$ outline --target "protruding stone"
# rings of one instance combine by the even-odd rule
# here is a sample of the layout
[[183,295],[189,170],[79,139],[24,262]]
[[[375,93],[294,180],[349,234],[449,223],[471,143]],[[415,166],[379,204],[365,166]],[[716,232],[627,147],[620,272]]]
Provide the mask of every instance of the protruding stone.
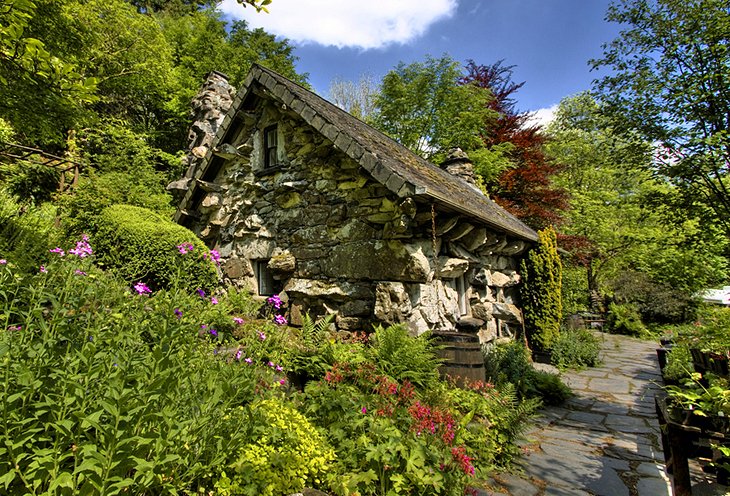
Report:
[[272,256],[267,265],[268,268],[274,272],[282,273],[286,274],[294,272],[296,265],[296,259],[290,252],[285,252],[278,255]]
[[452,279],[460,276],[465,273],[469,266],[469,261],[464,259],[444,257],[439,257],[439,269],[438,276],[444,279]]

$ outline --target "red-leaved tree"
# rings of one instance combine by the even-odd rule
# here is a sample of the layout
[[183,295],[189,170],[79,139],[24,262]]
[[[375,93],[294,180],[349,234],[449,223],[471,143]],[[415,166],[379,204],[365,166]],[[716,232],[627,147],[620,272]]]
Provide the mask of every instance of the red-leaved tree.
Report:
[[488,148],[508,142],[513,145],[508,157],[516,166],[501,173],[494,184],[486,184],[491,196],[499,204],[535,229],[543,229],[551,225],[558,226],[562,220],[560,212],[568,206],[568,192],[552,184],[551,177],[560,170],[560,165],[550,161],[544,151],[546,137],[541,133],[541,126],[529,123],[530,113],[516,111],[516,102],[513,95],[525,84],[512,82],[513,66],[503,66],[501,61],[488,65],[478,65],[471,59],[465,67],[467,73],[461,80],[461,84],[471,84],[490,89],[494,96],[488,106],[499,114],[498,119],[486,121],[482,136]]

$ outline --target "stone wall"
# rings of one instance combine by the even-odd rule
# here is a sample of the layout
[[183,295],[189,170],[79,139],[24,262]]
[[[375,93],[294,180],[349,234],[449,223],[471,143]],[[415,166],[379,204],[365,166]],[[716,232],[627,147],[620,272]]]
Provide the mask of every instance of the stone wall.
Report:
[[[221,168],[215,177],[206,177],[199,183],[205,194],[200,200],[191,227],[222,255],[224,276],[233,283],[256,292],[255,261],[269,260],[268,267],[283,284],[282,299],[288,300],[291,323],[300,323],[302,314],[337,313],[336,324],[340,330],[369,330],[372,323],[407,323],[415,335],[427,330],[456,330],[460,306],[457,279],[463,276],[467,313],[477,320],[483,342],[510,333],[522,323],[516,303],[518,257],[526,247],[523,241],[516,241],[480,225],[415,198],[399,199],[366,173],[356,162],[336,149],[331,142],[306,125],[287,109],[270,103],[239,117],[239,127],[230,143],[220,144],[215,152]],[[278,166],[263,171],[263,129],[272,124],[278,124]]]

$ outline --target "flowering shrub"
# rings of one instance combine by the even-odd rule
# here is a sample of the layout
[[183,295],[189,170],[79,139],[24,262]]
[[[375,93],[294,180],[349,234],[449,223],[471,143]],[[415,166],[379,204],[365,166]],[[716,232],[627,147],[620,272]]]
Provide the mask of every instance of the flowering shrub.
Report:
[[218,255],[214,257],[204,244],[187,229],[143,208],[124,205],[117,205],[104,209],[98,217],[96,231],[92,237],[98,252],[99,261],[107,268],[111,269],[121,277],[131,282],[142,281],[153,289],[169,288],[173,290],[173,285],[180,284],[182,289],[191,291],[197,288],[208,289],[213,288],[218,280],[216,263]]
[[2,376],[0,415],[4,422],[0,435],[0,491],[4,494],[65,494],[110,495],[123,493],[168,494],[212,490],[217,477],[214,468],[224,467],[236,460],[246,432],[244,424],[229,417],[255,398],[281,394],[281,372],[265,365],[249,364],[216,354],[215,346],[199,336],[199,321],[193,321],[209,303],[184,293],[157,292],[144,298],[129,290],[129,286],[94,268],[88,256],[60,254],[60,250],[50,254],[46,273],[19,274],[12,260],[0,266],[0,372]]
[[379,373],[377,367],[371,363],[364,363],[356,367],[346,364],[335,364],[322,381],[311,383],[305,388],[305,400],[302,407],[315,424],[326,429],[337,454],[337,475],[330,478],[330,483],[337,494],[352,494],[356,491],[363,495],[387,494],[462,495],[466,485],[475,473],[476,451],[462,442],[462,433],[470,418],[447,406],[428,403],[409,381],[397,381]]
[[280,400],[270,399],[253,403],[246,418],[242,419],[248,429],[249,442],[241,447],[238,457],[226,470],[216,484],[216,488],[221,495],[245,494],[267,496],[296,493],[306,486],[320,485],[322,476],[328,471],[335,455],[322,435],[311,425],[307,419],[289,405]]

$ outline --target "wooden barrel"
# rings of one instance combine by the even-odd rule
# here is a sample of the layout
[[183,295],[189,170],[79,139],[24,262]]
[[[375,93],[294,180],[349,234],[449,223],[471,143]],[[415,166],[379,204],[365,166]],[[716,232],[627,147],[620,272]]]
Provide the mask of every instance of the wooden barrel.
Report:
[[443,362],[439,369],[441,376],[445,378],[449,375],[457,384],[462,387],[466,379],[470,382],[479,381],[485,382],[486,380],[483,356],[478,336],[473,334],[453,332],[432,332],[432,342],[436,347],[436,354]]

